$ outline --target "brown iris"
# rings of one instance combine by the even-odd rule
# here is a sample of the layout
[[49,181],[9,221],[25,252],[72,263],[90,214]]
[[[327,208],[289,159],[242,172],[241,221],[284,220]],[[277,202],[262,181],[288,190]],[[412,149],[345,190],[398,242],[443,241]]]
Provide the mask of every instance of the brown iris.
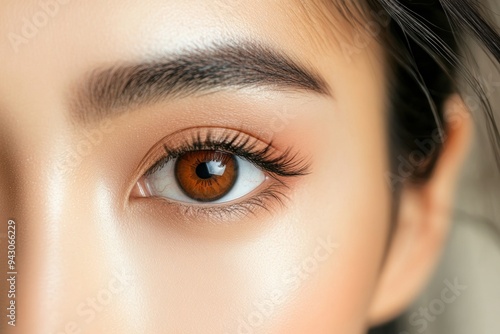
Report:
[[175,176],[179,185],[186,195],[195,200],[205,202],[214,201],[226,195],[232,188],[238,176],[238,164],[234,155],[218,151],[205,150],[186,152],[177,158],[175,166]]

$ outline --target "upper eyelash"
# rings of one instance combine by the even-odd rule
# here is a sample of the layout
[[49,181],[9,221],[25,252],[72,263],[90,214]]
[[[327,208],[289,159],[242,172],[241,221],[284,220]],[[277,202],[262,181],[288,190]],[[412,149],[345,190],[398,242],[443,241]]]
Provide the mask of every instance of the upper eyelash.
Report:
[[196,133],[177,148],[171,149],[164,144],[165,156],[157,161],[145,174],[147,176],[152,174],[163,167],[166,163],[178,157],[187,152],[205,150],[215,150],[230,153],[240,157],[250,162],[271,174],[271,176],[277,176],[288,177],[305,175],[309,174],[310,163],[303,158],[299,158],[297,153],[292,153],[291,148],[287,148],[284,152],[280,152],[273,147],[272,142],[262,148],[258,148],[259,140],[241,132],[233,133],[226,131],[221,134],[214,135],[213,131],[208,131],[205,139],[201,139],[201,132]]

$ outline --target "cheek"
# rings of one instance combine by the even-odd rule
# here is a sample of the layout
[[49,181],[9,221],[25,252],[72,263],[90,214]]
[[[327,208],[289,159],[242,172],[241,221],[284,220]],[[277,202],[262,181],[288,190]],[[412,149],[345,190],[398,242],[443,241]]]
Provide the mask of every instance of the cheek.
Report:
[[[362,132],[351,126],[339,126],[350,122],[338,114],[328,120],[319,120],[314,128],[324,136],[313,140],[314,171],[302,189],[298,189],[292,201],[296,204],[293,214],[297,217],[297,224],[303,229],[303,239],[309,240],[310,246],[302,248],[301,256],[304,260],[311,255],[316,240],[330,238],[338,246],[329,258],[318,266],[308,280],[304,280],[303,288],[297,291],[292,298],[290,314],[283,318],[290,327],[287,332],[296,333],[304,333],[311,329],[311,324],[317,327],[314,332],[359,333],[365,328],[366,313],[379,276],[386,244],[390,219],[390,205],[389,192],[383,176],[387,168],[382,157],[386,156],[384,139],[381,129]],[[331,124],[339,124],[332,130]]]
[[[121,257],[129,259],[139,274],[135,289],[137,299],[132,303],[122,302],[141,319],[146,332],[156,332],[160,323],[169,332],[273,333],[361,333],[365,326],[366,313],[378,278],[386,243],[390,206],[388,189],[383,178],[385,166],[380,156],[385,156],[382,126],[368,133],[352,126],[340,126],[351,121],[338,113],[307,115],[307,121],[298,116],[288,124],[291,133],[300,134],[302,128],[314,128],[323,135],[306,139],[313,161],[312,174],[297,183],[289,200],[279,213],[264,214],[252,219],[258,223],[244,220],[234,226],[215,228],[211,226],[194,231],[175,230],[138,216],[123,224],[134,227],[129,231],[122,231],[125,245],[135,245],[122,251]],[[142,228],[133,221],[141,222]]]
[[[283,225],[296,232],[296,239],[288,239],[296,244],[287,246],[295,251],[282,256],[294,256],[293,262],[302,268],[292,280],[300,282],[300,288],[289,292],[287,302],[281,305],[283,312],[282,317],[275,316],[276,332],[301,333],[308,332],[327,333],[361,333],[366,327],[365,319],[380,273],[390,225],[390,191],[384,176],[388,169],[384,118],[380,116],[382,108],[379,99],[374,104],[353,102],[337,105],[330,113],[312,114],[297,117],[290,126],[290,132],[299,137],[306,143],[313,161],[312,174],[295,189],[287,219],[276,222],[279,226]],[[332,243],[336,246],[330,255],[320,260],[314,256],[315,247]],[[301,127],[315,130],[315,136],[301,131]],[[288,238],[284,233],[276,238]]]

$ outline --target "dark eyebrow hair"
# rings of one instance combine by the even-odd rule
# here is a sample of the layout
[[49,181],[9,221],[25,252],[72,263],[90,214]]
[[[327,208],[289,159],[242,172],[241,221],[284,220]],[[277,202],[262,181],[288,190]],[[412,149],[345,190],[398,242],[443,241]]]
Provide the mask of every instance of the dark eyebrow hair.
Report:
[[91,123],[107,117],[122,113],[127,109],[150,103],[158,102],[166,98],[177,98],[201,92],[227,88],[245,88],[265,86],[274,89],[302,90],[326,95],[330,95],[328,85],[317,73],[293,60],[284,54],[269,48],[250,42],[222,45],[213,45],[207,48],[196,48],[153,61],[136,64],[123,64],[93,71],[77,85],[75,97],[71,101],[71,118],[78,123]]

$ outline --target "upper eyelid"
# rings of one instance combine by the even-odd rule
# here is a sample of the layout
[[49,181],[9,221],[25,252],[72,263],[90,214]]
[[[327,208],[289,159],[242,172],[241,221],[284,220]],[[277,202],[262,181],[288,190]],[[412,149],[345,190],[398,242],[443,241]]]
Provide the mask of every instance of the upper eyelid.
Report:
[[[212,149],[207,143],[211,144],[212,148],[222,149],[221,147],[217,147],[218,143],[215,141],[211,140],[213,131],[220,131],[226,133],[217,141],[221,144],[223,138],[228,138],[229,133],[233,132],[233,138],[244,137],[247,139],[245,141],[247,144],[251,137],[258,141],[258,139],[242,131],[229,128],[225,129],[213,127],[202,128],[204,129],[195,128],[182,130],[174,133],[167,137],[178,135],[184,132],[191,131],[198,131],[202,130],[207,132],[207,137],[202,141],[200,132],[196,132],[196,140],[191,133],[190,139],[191,141],[184,139],[181,144],[176,145],[177,147],[171,150],[165,142],[165,137],[162,141],[162,153],[158,156],[156,161],[147,169],[146,173],[148,173],[154,166],[163,161],[167,162],[171,159],[177,158],[180,154],[191,151],[206,149]],[[232,150],[226,150],[230,153],[236,154]],[[271,143],[262,143],[270,147]],[[196,146],[192,144],[196,142]],[[211,142],[208,142],[209,138]]]
[[[229,204],[225,203],[213,204],[205,206],[176,203],[164,198],[155,198],[166,205],[175,205],[173,213],[180,214],[179,219],[183,219],[187,216],[197,217],[204,216],[223,221],[231,220],[237,217],[244,216],[260,207],[270,211],[277,205],[282,207],[288,196],[287,192],[291,185],[286,178],[292,176],[302,176],[310,173],[311,159],[307,159],[301,153],[293,153],[291,145],[282,150],[283,144],[279,148],[271,142],[267,142],[245,131],[230,128],[214,127],[194,127],[181,130],[167,136],[158,141],[146,155],[136,171],[133,186],[142,178],[145,177],[145,173],[160,161],[166,158],[170,160],[173,156],[168,157],[164,146],[175,148],[179,154],[185,144],[190,142],[189,138],[193,139],[208,131],[213,131],[214,133],[239,134],[240,138],[247,138],[246,143],[253,143],[257,149],[268,147],[272,154],[267,158],[274,163],[282,163],[282,175],[273,174],[268,168],[256,165],[255,161],[250,161],[269,176],[266,188],[261,190],[256,194],[242,201],[239,199],[234,203]],[[130,198],[132,187],[128,193]]]
[[[192,147],[188,148],[186,147],[182,148],[182,147],[172,150],[171,150],[165,145],[163,145],[165,152],[164,156],[159,158],[157,162],[147,170],[146,175],[150,175],[156,171],[157,166],[161,164],[161,165],[179,157],[181,154],[192,151],[201,150],[213,150],[217,149],[229,153],[237,155],[235,150],[229,149],[224,149],[219,146],[223,141],[217,142],[210,142],[206,141],[198,147]],[[244,143],[248,143],[248,140],[245,140]],[[249,161],[253,163],[255,161]],[[199,145],[199,143],[196,144]]]
[[[171,149],[164,142],[162,146],[165,152],[161,155],[157,157],[156,161],[144,172],[146,176],[152,174],[158,167],[177,157],[181,154],[189,151],[204,150],[221,150],[238,156],[245,159],[274,176],[296,176],[309,174],[310,162],[299,157],[297,153],[292,153],[290,147],[283,151],[279,150],[273,146],[272,142],[266,143],[251,135],[238,130],[217,128],[198,129],[197,133],[192,133],[189,140],[183,139],[182,143],[177,145],[177,148]],[[219,132],[218,137],[213,135],[214,132]],[[205,131],[203,139],[200,131]]]

